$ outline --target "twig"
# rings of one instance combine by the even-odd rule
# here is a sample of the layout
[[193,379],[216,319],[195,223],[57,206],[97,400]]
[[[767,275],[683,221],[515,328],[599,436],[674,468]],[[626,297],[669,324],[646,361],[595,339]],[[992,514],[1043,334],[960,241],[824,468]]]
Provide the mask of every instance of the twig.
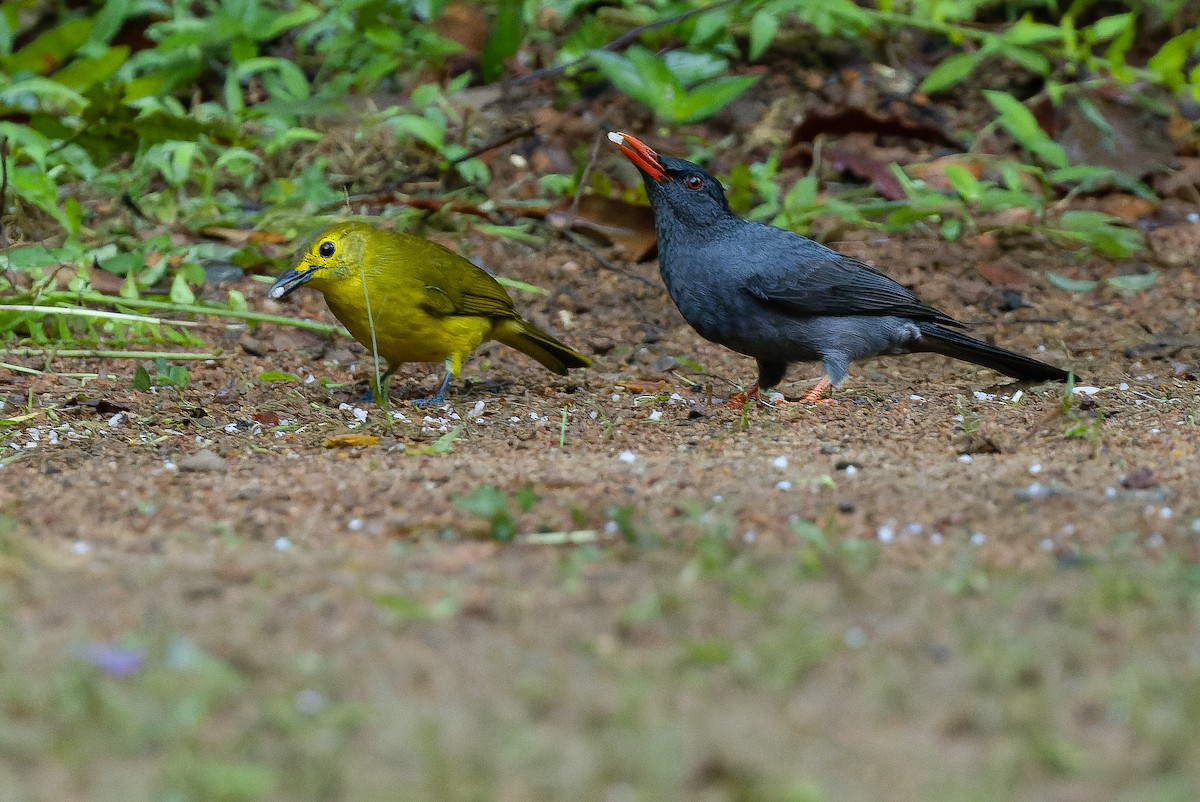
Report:
[[[437,167],[406,174],[396,181],[390,182],[375,190],[348,196],[333,204],[328,204],[320,210],[323,214],[345,204],[356,203],[373,199],[385,194],[393,193],[403,186],[416,180],[435,177],[459,164],[520,139],[530,136],[537,131],[533,126],[528,126],[507,134],[446,163]],[[416,202],[407,204],[416,207]]]
[[580,200],[590,174],[598,158],[600,148],[605,139],[603,134],[597,133],[595,140],[583,170],[578,181],[576,189],[570,205],[564,227],[569,229],[574,225]]
[[[714,4],[636,26],[605,44],[599,49],[613,51],[621,49],[637,40],[642,34],[650,30],[671,25],[701,14],[733,4],[736,0],[722,0]],[[510,89],[538,79],[555,76],[588,61],[588,57],[585,56],[562,64],[537,70],[523,76],[505,82],[500,86],[502,95]]]
[[618,267],[605,258],[581,237],[569,230],[561,230],[562,235],[589,254],[602,268],[642,283],[647,286],[659,290],[663,289],[644,277]]

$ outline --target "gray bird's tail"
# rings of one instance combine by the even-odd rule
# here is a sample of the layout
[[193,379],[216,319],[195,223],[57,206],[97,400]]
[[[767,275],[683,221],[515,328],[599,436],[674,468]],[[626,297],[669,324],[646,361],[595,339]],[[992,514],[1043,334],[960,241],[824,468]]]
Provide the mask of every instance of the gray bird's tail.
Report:
[[1035,381],[1067,381],[1068,372],[1048,364],[972,338],[959,332],[928,322],[917,322],[923,338],[914,350],[933,352],[979,365],[1020,380]]

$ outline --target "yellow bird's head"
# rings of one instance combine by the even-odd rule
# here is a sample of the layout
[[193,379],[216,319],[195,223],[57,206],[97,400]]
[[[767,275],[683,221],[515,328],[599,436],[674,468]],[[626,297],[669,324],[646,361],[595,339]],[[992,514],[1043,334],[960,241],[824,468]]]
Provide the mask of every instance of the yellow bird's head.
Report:
[[369,224],[358,222],[343,222],[322,230],[308,239],[298,251],[291,268],[279,276],[266,295],[273,300],[283,298],[302,285],[311,283],[314,288],[321,290],[329,283],[357,275],[357,268],[366,255],[366,247],[371,235],[380,233]]

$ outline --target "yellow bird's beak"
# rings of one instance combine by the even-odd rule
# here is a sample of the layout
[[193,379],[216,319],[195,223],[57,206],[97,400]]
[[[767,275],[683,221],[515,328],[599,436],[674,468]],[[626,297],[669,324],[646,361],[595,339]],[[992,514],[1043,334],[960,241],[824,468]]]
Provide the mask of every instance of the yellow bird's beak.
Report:
[[311,279],[315,271],[311,269],[302,269],[292,268],[279,276],[267,293],[268,298],[276,300],[284,297]]

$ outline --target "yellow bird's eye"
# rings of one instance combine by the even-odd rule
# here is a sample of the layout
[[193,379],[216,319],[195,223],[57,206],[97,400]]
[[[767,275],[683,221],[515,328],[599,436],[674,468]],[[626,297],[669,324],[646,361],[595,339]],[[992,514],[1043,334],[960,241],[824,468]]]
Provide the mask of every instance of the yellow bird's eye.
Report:
[[318,254],[323,258],[330,258],[336,253],[336,247],[334,242],[328,240],[321,243],[318,249]]

